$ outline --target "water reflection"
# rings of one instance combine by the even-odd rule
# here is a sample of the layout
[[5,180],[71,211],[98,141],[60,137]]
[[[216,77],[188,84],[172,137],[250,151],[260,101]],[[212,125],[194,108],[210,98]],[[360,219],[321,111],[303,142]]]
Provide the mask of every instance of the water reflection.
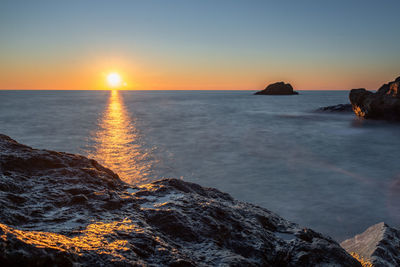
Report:
[[129,183],[139,183],[148,181],[151,174],[152,165],[155,161],[151,157],[149,149],[146,149],[140,141],[140,137],[133,121],[128,114],[124,105],[123,99],[119,91],[113,90],[110,95],[108,105],[99,124],[99,129],[94,135],[95,147],[94,152],[89,153],[89,157],[94,158],[102,164],[116,172],[123,180]]

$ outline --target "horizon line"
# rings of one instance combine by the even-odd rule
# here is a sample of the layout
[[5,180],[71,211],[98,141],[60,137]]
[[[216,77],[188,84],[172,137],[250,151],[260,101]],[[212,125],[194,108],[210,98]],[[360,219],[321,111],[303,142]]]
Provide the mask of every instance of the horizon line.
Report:
[[[14,89],[0,88],[0,91],[110,91],[114,90],[123,91],[259,91],[264,89]],[[349,91],[352,89],[295,89],[295,91]]]

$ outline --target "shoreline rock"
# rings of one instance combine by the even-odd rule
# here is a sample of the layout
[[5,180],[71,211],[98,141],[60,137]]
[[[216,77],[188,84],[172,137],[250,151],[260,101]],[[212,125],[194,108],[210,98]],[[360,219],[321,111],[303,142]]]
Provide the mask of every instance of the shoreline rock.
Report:
[[400,76],[393,81],[383,85],[378,89],[376,93],[370,92],[363,88],[357,89],[353,89],[350,91],[349,98],[353,108],[354,113],[358,116],[367,119],[378,119],[400,121]]
[[352,105],[350,104],[340,104],[336,105],[323,107],[318,108],[316,111],[317,112],[337,112],[344,113],[353,112]]
[[296,95],[299,93],[295,91],[294,91],[292,86],[288,82],[287,84],[283,82],[277,82],[269,85],[263,90],[257,92],[253,95]]
[[36,266],[40,265],[131,266],[163,265],[176,266],[213,266],[218,265],[241,266],[362,266],[331,238],[288,221],[264,208],[235,200],[229,195],[218,190],[175,179],[165,179],[138,186],[126,184],[116,174],[92,160],[79,155],[36,149],[23,145],[4,135],[0,135],[0,204],[2,208],[0,215],[0,266],[25,265]]
[[368,228],[366,231],[352,238],[346,240],[341,243],[341,246],[346,249],[346,251],[365,261],[370,263],[373,266],[400,266],[400,231],[385,224],[382,222]]

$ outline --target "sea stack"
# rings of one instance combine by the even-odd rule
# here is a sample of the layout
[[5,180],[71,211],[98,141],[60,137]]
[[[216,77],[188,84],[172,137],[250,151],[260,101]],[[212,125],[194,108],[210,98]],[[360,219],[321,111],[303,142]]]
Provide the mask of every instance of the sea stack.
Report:
[[357,116],[362,117],[368,119],[376,119],[393,120],[400,121],[400,94],[399,90],[400,84],[400,77],[399,77],[393,81],[383,85],[378,89],[376,93],[370,92],[363,88],[357,89],[352,89],[349,96],[352,106],[353,110]]
[[255,95],[296,95],[299,93],[295,91],[294,91],[292,86],[290,85],[292,84],[281,82],[277,82],[269,85],[263,90],[256,92]]

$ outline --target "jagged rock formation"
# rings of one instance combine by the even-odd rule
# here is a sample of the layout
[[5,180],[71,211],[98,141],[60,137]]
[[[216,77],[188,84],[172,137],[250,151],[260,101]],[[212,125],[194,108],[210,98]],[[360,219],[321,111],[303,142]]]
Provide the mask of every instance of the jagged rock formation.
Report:
[[0,135],[0,266],[51,266],[55,265],[64,266],[80,265],[89,266],[145,266],[149,265],[190,266],[214,266],[218,265],[245,266],[360,266],[359,262],[353,258],[333,240],[309,229],[300,227],[267,210],[254,205],[237,201],[227,194],[220,191],[175,179],[166,179],[139,186],[128,185],[120,180],[116,174],[93,161],[82,156],[45,150],[37,150],[21,144],[4,135]]
[[292,86],[288,82],[287,84],[283,82],[279,82],[268,85],[264,90],[263,90],[256,92],[255,95],[296,95],[299,93],[295,91],[294,91]]
[[349,96],[353,109],[356,115],[368,119],[375,119],[396,120],[400,120],[400,93],[399,89],[400,83],[400,76],[396,80],[383,85],[376,93],[370,92],[363,88],[359,89],[352,89]]
[[351,104],[337,104],[339,105],[328,106],[317,109],[317,112],[353,112]]
[[400,266],[400,231],[385,224],[382,222],[368,228],[366,231],[350,239],[346,240],[341,243],[342,247],[346,249],[349,253],[354,253],[367,262],[370,262],[374,266],[378,267],[396,266]]

